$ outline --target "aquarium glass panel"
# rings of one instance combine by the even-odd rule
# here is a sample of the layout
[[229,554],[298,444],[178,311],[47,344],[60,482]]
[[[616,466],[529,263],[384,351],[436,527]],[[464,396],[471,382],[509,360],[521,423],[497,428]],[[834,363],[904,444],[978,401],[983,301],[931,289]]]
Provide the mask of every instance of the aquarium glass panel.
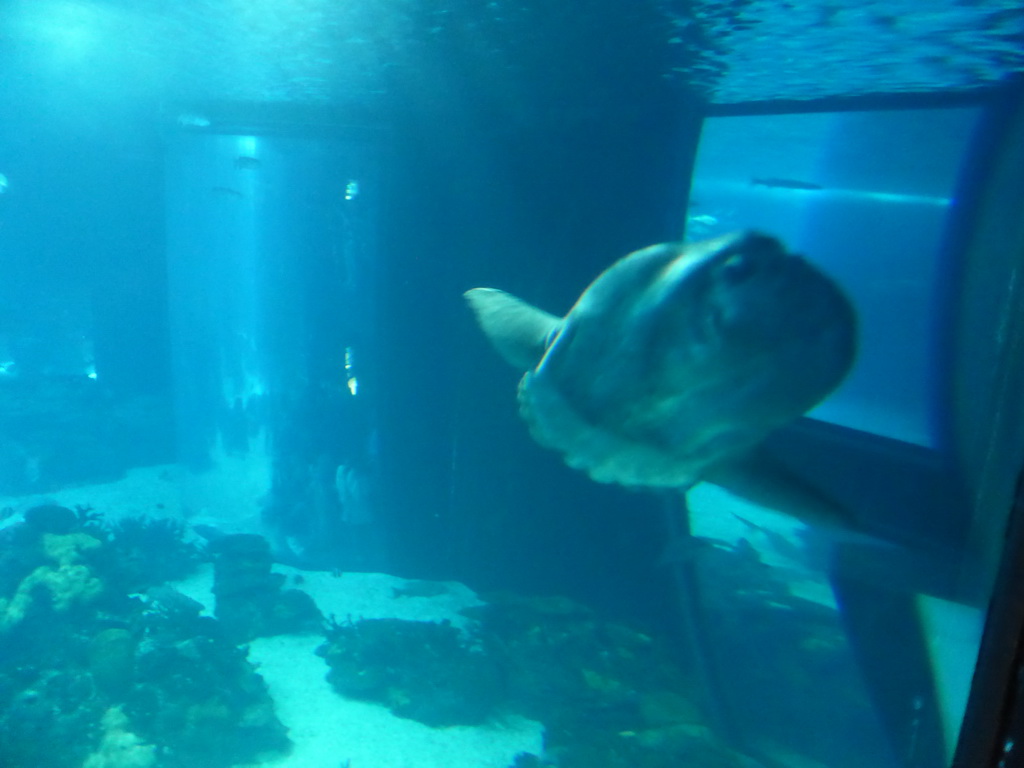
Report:
[[813,258],[838,279],[859,309],[860,339],[857,367],[839,392],[811,413],[817,418],[925,446],[935,446],[939,427],[935,420],[943,374],[940,368],[942,338],[951,309],[946,276],[954,267],[947,260],[942,246],[956,202],[956,186],[969,138],[979,119],[976,109],[885,111],[715,117],[704,122],[687,213],[687,240],[697,240],[746,226],[779,233],[793,246]]

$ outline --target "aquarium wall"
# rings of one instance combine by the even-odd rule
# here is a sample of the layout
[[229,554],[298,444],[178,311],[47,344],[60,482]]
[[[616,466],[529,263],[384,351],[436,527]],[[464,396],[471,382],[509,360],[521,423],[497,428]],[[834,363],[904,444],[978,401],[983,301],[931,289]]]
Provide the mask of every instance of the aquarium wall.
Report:
[[187,126],[167,139],[166,175],[169,306],[183,512],[196,521],[224,530],[249,530],[263,526],[275,532],[278,548],[332,567],[382,558],[378,531],[374,530],[379,478],[375,386],[377,267],[372,202],[378,181],[371,142],[332,136],[306,137],[188,131]]
[[[12,86],[4,88],[2,193],[0,197],[1,265],[0,354],[4,391],[0,468],[0,495],[23,496],[48,493],[68,485],[115,480],[131,467],[168,461],[174,451],[169,407],[171,384],[167,342],[166,286],[163,235],[162,145],[154,131],[140,130],[123,114],[101,127],[92,120],[94,113],[78,114],[42,99],[21,100]],[[5,46],[5,73],[18,70],[11,61],[14,46]]]
[[[497,285],[558,313],[569,310],[581,287],[616,257],[652,242],[677,238],[699,123],[690,101],[658,98],[611,111],[602,123],[582,129],[575,99],[560,96],[547,121],[534,124],[532,111],[472,109],[459,94],[447,94],[428,108],[451,110],[459,119],[399,112],[393,129],[408,138],[393,147],[388,181],[394,198],[384,209],[381,239],[386,251],[380,320],[390,342],[381,345],[386,390],[382,437],[398,478],[386,491],[400,520],[392,532],[402,567],[443,577],[465,569],[488,588],[557,582],[616,603],[625,612],[649,598],[631,592],[627,577],[608,564],[624,557],[641,570],[652,569],[661,549],[659,519],[642,511],[658,505],[657,500],[611,487],[596,486],[562,469],[550,456],[533,450],[515,409],[517,373],[495,356],[467,316],[462,292],[480,285]],[[599,519],[618,534],[607,539],[597,533]],[[664,593],[653,591],[653,605],[664,605]]]

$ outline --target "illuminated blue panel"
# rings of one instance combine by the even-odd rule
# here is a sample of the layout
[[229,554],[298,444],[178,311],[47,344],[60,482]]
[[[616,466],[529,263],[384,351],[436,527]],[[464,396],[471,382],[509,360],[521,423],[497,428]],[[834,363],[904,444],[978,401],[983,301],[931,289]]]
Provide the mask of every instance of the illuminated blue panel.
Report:
[[940,252],[962,157],[978,117],[975,109],[941,109],[922,115],[920,111],[808,114],[711,118],[705,123],[696,163],[687,218],[687,239],[695,240],[749,226],[770,232],[824,268],[840,282],[857,306],[861,327],[861,347],[857,365],[840,390],[811,413],[815,418],[928,447],[936,447],[938,394],[942,391],[936,357],[944,342],[939,336],[945,312]]

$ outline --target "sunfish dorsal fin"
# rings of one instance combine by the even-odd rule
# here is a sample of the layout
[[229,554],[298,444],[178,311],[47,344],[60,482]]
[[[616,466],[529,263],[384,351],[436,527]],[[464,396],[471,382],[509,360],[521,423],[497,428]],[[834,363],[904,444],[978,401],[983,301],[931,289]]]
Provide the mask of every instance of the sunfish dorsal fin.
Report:
[[480,326],[494,347],[507,362],[521,370],[533,369],[540,361],[554,332],[562,322],[561,318],[539,309],[504,291],[488,288],[475,288],[465,292],[464,296],[475,315]]

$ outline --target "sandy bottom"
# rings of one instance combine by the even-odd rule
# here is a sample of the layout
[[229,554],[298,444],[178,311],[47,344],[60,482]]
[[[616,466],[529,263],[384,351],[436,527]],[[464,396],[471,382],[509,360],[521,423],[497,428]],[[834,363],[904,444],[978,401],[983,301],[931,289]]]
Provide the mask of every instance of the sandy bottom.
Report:
[[[287,727],[295,748],[289,755],[260,763],[277,768],[508,768],[518,752],[541,753],[543,729],[539,723],[521,718],[506,718],[484,727],[457,726],[438,729],[395,716],[384,706],[342,698],[326,683],[327,664],[313,652],[324,641],[320,635],[288,635],[257,639],[249,644],[249,657],[267,683],[280,720]],[[276,565],[274,570],[287,576],[289,588],[297,586],[311,595],[324,615],[336,617],[338,621],[380,618],[428,621],[450,620],[455,626],[466,626],[467,620],[457,613],[460,609],[482,603],[473,592],[458,582],[445,582],[447,592],[433,597],[396,597],[393,590],[409,585],[408,581],[391,575],[372,573],[346,573],[340,576]],[[173,585],[212,610],[212,570],[207,566],[191,579]]]
[[17,523],[23,518],[23,512],[31,507],[42,504],[58,504],[71,508],[78,506],[93,507],[109,522],[125,517],[141,515],[152,517],[184,517],[178,485],[182,471],[173,464],[147,467],[133,468],[121,479],[107,483],[68,487],[46,493],[17,496],[0,496],[0,508],[8,508],[16,512],[0,522],[0,528]]
[[517,753],[524,751],[540,754],[542,730],[539,723],[513,718],[489,727],[465,727],[432,728],[417,722],[396,717],[383,706],[347,700],[337,695],[325,680],[327,665],[312,652],[323,640],[317,637],[280,636],[255,641],[250,647],[250,657],[266,680],[277,705],[277,715],[289,729],[289,734],[295,745],[292,753],[284,758],[266,761],[262,765],[286,768],[334,768],[341,765],[357,768],[508,768]]
[[173,464],[130,468],[121,479],[105,483],[67,487],[43,493],[18,496],[0,496],[0,509],[9,511],[0,522],[0,529],[20,521],[25,510],[40,504],[57,504],[71,508],[81,506],[95,508],[107,522],[115,522],[122,518],[136,516],[176,518],[194,525],[201,523],[214,526],[225,533],[257,532],[266,534],[260,522],[260,512],[269,482],[261,477],[262,465],[258,461],[253,468],[237,457],[220,459],[217,471],[194,473]]

